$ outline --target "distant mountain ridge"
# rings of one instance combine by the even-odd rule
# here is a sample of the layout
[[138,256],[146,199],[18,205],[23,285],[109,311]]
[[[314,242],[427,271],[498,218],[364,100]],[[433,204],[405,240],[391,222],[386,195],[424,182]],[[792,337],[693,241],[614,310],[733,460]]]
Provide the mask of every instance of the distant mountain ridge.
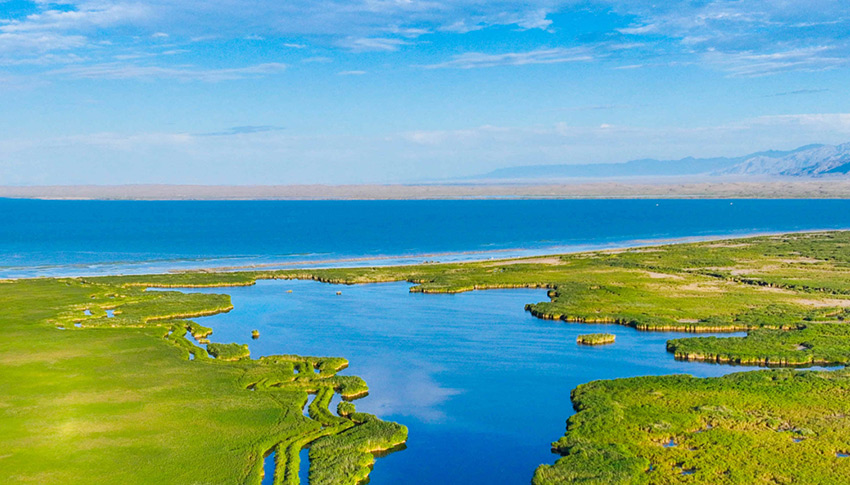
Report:
[[807,177],[846,174],[850,173],[850,142],[836,146],[824,145],[811,147],[806,149],[793,152],[781,157],[755,156],[733,166],[719,171],[717,175],[765,175]]
[[808,145],[787,151],[770,150],[737,157],[699,158],[689,157],[677,160],[642,159],[619,163],[541,165],[508,167],[470,178],[477,180],[539,180],[543,179],[651,177],[668,176],[762,176],[807,177],[837,176],[850,174],[850,142],[840,145]]

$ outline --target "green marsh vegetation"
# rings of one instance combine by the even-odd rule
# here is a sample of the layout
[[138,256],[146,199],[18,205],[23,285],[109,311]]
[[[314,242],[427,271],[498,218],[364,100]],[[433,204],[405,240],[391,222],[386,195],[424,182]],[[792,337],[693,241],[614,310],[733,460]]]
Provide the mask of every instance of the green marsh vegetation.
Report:
[[[337,373],[348,364],[344,359],[282,355],[253,359],[240,346],[209,344],[210,330],[186,319],[232,309],[227,295],[183,294],[175,291],[145,292],[144,287],[203,287],[252,285],[257,279],[307,279],[340,284],[410,281],[412,292],[455,293],[474,289],[548,288],[550,301],[529,304],[525,309],[537,317],[568,322],[613,323],[640,329],[692,332],[748,331],[747,338],[683,338],[670,341],[667,348],[681,358],[776,365],[845,364],[850,356],[850,333],[844,330],[850,306],[850,232],[831,232],[761,237],[512,260],[414,266],[220,273],[199,272],[164,275],[24,280],[0,284],[0,339],[12,343],[1,348],[0,415],[3,427],[0,478],[8,482],[92,482],[258,482],[263,454],[277,450],[277,483],[297,484],[299,451],[309,445],[311,483],[353,483],[366,477],[375,452],[404,442],[406,428],[356,411],[350,403],[341,403],[335,416],[327,407],[334,392],[351,399],[368,393],[365,381]],[[675,376],[598,381],[581,386],[572,394],[578,413],[569,420],[567,434],[552,447],[564,456],[553,465],[542,465],[534,475],[534,483],[789,483],[847,483],[850,461],[835,454],[850,451],[849,373],[844,371],[808,372],[769,369],[710,379]],[[209,352],[186,339],[188,333],[206,345]],[[308,394],[316,395],[304,417]]]
[[407,428],[395,423],[335,416],[328,411],[310,409],[311,418],[301,412],[311,392],[324,397],[318,404],[326,406],[335,392],[351,398],[367,393],[366,382],[355,376],[336,375],[348,364],[344,359],[289,356],[273,356],[252,360],[245,345],[208,343],[207,350],[191,342],[187,335],[203,341],[213,331],[184,318],[221,312],[233,308],[227,295],[186,294],[170,291],[145,292],[142,287],[74,279],[32,279],[1,282],[0,289],[0,416],[0,483],[260,483],[265,454],[277,449],[275,483],[298,484],[298,451],[334,437],[333,446],[324,446],[326,458],[317,462],[326,483],[355,484],[368,474],[374,451],[392,448],[406,440]]
[[536,485],[571,483],[607,484],[612,483],[645,484],[693,483],[716,484],[792,483],[837,484],[850,482],[850,459],[841,456],[850,448],[850,403],[846,396],[850,388],[850,373],[843,370],[828,372],[781,370],[767,370],[732,374],[718,378],[696,378],[681,375],[597,381],[582,385],[573,391],[572,397],[577,413],[569,419],[567,434],[551,446],[563,456],[553,465],[543,465],[536,470],[532,483]]
[[597,345],[610,344],[615,342],[615,335],[608,333],[595,333],[591,334],[585,334],[577,336],[577,343],[584,345]]

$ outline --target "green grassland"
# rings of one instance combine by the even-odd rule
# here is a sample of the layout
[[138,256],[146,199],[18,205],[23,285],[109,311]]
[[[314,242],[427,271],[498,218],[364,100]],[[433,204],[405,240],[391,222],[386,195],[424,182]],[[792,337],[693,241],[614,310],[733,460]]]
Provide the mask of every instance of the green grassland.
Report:
[[[211,330],[183,318],[230,310],[229,296],[144,291],[139,287],[88,282],[75,279],[37,279],[0,282],[0,468],[0,483],[195,483],[199,484],[260,483],[263,455],[277,449],[275,483],[298,484],[298,451],[308,444],[325,452],[312,468],[324,478],[315,483],[355,484],[367,475],[373,460],[372,451],[388,449],[406,441],[407,428],[369,416],[333,417],[327,409],[327,402],[336,391],[350,399],[365,394],[368,388],[361,378],[336,374],[348,365],[345,359],[285,356],[250,359],[244,346],[209,343],[209,353],[186,338],[187,333],[201,339],[209,336]],[[325,396],[323,411],[311,409],[309,418],[301,413],[310,392]]]
[[579,386],[571,395],[578,413],[569,419],[567,435],[552,445],[554,450],[564,455],[553,465],[540,466],[534,475],[533,485],[570,483],[609,484],[615,483],[646,484],[701,483],[706,484],[835,484],[850,483],[850,458],[840,456],[850,451],[850,373],[844,370],[831,372],[772,370],[732,374],[718,378],[695,378],[682,375],[598,381]]
[[[334,392],[352,399],[368,390],[362,379],[337,373],[348,364],[342,359],[282,355],[251,360],[249,348],[208,342],[211,330],[184,319],[230,310],[228,296],[143,291],[148,286],[180,288],[252,285],[257,279],[305,279],[344,284],[409,281],[413,292],[444,293],[503,288],[548,288],[550,300],[526,306],[535,317],[564,321],[620,324],[640,329],[690,332],[749,331],[745,338],[692,337],[669,341],[668,349],[682,359],[785,365],[847,362],[850,358],[850,333],[843,330],[850,313],[850,232],[832,232],[763,237],[512,260],[392,267],[264,271],[26,280],[0,283],[0,362],[0,481],[14,483],[141,483],[258,483],[263,454],[276,450],[278,483],[297,483],[298,451],[309,445],[311,484],[353,483],[366,477],[375,452],[405,441],[406,428],[360,413],[346,403],[335,415],[326,408]],[[579,387],[573,395],[578,412],[568,423],[567,433],[553,448],[564,456],[553,465],[542,465],[534,475],[534,483],[847,483],[849,460],[835,455],[850,450],[849,414],[850,378],[846,372],[803,372],[771,369],[709,380],[678,376],[595,382]],[[306,417],[301,414],[309,393],[317,394]],[[206,350],[186,339],[187,332],[208,346]]]

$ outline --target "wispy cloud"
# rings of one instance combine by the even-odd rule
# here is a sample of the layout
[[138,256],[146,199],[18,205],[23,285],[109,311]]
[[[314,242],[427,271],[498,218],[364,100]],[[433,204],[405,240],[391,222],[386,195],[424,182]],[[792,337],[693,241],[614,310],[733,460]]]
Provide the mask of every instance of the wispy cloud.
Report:
[[592,61],[594,57],[591,52],[584,48],[548,48],[522,52],[512,52],[493,54],[476,52],[472,52],[456,55],[450,60],[445,62],[423,66],[429,69],[439,69],[448,68],[463,69],[482,68],[498,66],[515,66],[533,64],[551,64],[571,62],[583,62]]
[[797,90],[780,92],[766,95],[763,97],[777,97],[792,96],[810,94],[815,94],[827,92],[831,90],[824,88],[818,89],[801,89]]
[[560,111],[565,112],[599,111],[611,111],[621,109],[631,109],[639,107],[643,107],[646,105],[624,105],[608,104],[604,105],[590,105],[558,108],[554,108],[547,111],[556,112]]
[[88,42],[85,36],[77,35],[69,35],[47,32],[4,32],[0,26],[0,53],[11,54],[21,57],[37,53],[65,50],[69,50],[86,46]]
[[411,43],[405,40],[396,38],[379,37],[365,38],[347,38],[340,41],[338,45],[353,52],[385,52],[396,51],[402,46],[408,45]]
[[333,58],[325,56],[312,56],[310,57],[304,58],[299,61],[302,63],[314,63],[325,64],[333,62]]
[[355,76],[364,75],[368,72],[361,70],[347,70],[345,71],[341,71],[337,73],[338,75],[345,76]]
[[844,64],[844,59],[850,57],[850,38],[844,34],[850,26],[850,17],[843,2],[832,0],[812,0],[805,2],[776,2],[769,0],[738,1],[710,0],[691,2],[682,0],[663,3],[645,1],[610,0],[614,12],[634,17],[631,26],[617,29],[618,33],[629,38],[648,39],[655,43],[657,55],[675,55],[682,59],[695,58],[707,65],[742,77],[761,76],[791,71],[816,71],[834,68]]
[[222,131],[201,133],[196,134],[193,136],[228,136],[249,135],[253,134],[280,131],[284,129],[283,127],[271,125],[244,125],[242,126],[235,126]]
[[711,50],[703,56],[706,61],[718,66],[735,76],[748,77],[757,77],[791,71],[819,71],[831,69],[848,64],[850,59],[834,55],[833,49],[825,46],[812,47],[765,53],[748,52],[726,52]]
[[65,76],[73,78],[96,79],[111,79],[115,80],[126,79],[170,79],[187,82],[192,81],[215,82],[240,79],[283,72],[287,66],[280,63],[267,63],[244,67],[234,68],[206,69],[189,66],[166,67],[116,63],[101,64],[69,67],[50,71],[50,74]]
[[[430,66],[459,68],[568,62],[589,59],[572,57],[565,50],[583,48],[595,52],[594,58],[605,52],[636,51],[622,54],[622,68],[662,66],[671,61],[695,62],[740,76],[759,76],[791,71],[814,71],[839,67],[850,57],[850,20],[844,2],[836,0],[811,0],[804,2],[701,0],[671,0],[665,3],[651,0],[529,0],[521,2],[506,0],[479,1],[463,0],[295,0],[287,1],[259,0],[246,5],[242,0],[219,0],[212,2],[197,0],[61,0],[56,2],[36,1],[36,13],[7,19],[0,15],[0,54],[16,59],[65,50],[97,62],[127,53],[128,46],[138,50],[156,44],[251,38],[276,42],[291,49],[305,49],[308,45],[333,46],[347,52],[391,52],[430,44],[429,35],[461,34],[497,26],[509,26],[514,30],[536,30],[559,33],[558,16],[571,11],[605,10],[620,20],[593,40],[578,40],[567,46],[556,43],[564,37],[539,40],[549,47],[524,45],[505,54],[469,52]],[[108,46],[99,42],[108,38]]]
[[38,13],[29,15],[21,19],[11,19],[0,27],[0,31],[9,33],[18,32],[43,32],[80,31],[111,27],[118,25],[137,23],[147,18],[152,12],[151,8],[141,3],[108,3],[93,1],[68,2],[76,8],[62,10],[47,8]]

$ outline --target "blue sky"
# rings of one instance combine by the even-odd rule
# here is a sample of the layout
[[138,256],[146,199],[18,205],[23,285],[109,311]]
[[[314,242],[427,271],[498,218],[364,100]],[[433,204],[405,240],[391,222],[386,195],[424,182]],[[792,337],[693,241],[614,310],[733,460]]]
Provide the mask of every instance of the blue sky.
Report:
[[0,184],[105,184],[144,183],[250,184],[411,182],[464,176],[516,165],[613,162],[641,158],[736,155],[766,149],[787,149],[810,143],[850,142],[850,7],[838,0],[555,1],[443,0],[253,1],[234,0],[46,1],[0,0]]

